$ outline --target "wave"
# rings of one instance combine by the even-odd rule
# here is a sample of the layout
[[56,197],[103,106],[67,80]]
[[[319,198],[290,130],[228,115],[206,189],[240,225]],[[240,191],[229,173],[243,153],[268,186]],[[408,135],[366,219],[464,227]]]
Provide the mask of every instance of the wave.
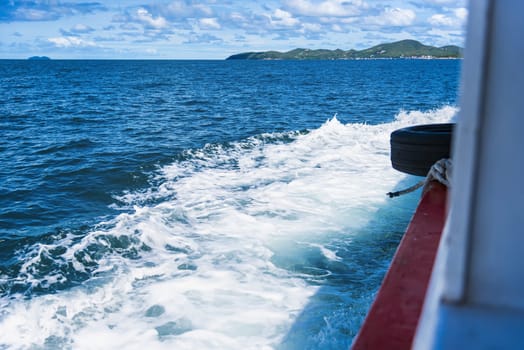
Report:
[[[400,112],[393,122],[378,125],[342,124],[335,116],[316,129],[308,131],[264,134],[241,141],[221,144],[209,144],[200,149],[185,151],[178,161],[159,169],[149,188],[142,191],[124,193],[117,198],[125,213],[80,233],[60,232],[43,241],[20,248],[16,254],[18,261],[9,271],[3,268],[1,276],[0,346],[12,348],[50,347],[63,348],[169,348],[221,348],[234,349],[277,348],[304,307],[328,276],[341,269],[349,276],[350,272],[344,262],[353,240],[364,234],[379,209],[388,206],[385,194],[407,177],[391,169],[389,159],[389,133],[395,129],[413,124],[451,121],[458,111],[455,107],[449,106],[427,112]],[[407,218],[411,209],[407,206],[402,215]]]
[[56,145],[54,144],[50,146],[41,149],[34,152],[34,154],[39,155],[46,155],[66,151],[81,149],[93,148],[97,144],[89,139],[83,138],[84,139],[73,140],[65,142],[61,144]]

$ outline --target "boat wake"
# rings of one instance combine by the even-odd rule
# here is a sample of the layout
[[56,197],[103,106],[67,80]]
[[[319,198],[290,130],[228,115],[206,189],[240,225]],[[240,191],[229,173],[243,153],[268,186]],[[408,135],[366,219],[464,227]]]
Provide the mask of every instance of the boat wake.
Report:
[[[448,122],[458,110],[450,106],[427,112],[401,112],[393,122],[377,125],[343,124],[334,117],[315,130],[263,135],[227,144],[209,144],[201,149],[185,151],[174,164],[162,167],[151,180],[151,186],[143,191],[125,193],[114,199],[123,214],[80,233],[60,232],[31,245],[19,248],[13,270],[1,274],[0,348],[140,349],[146,347],[150,349],[262,349],[299,347],[290,334],[297,319],[311,335],[308,341],[330,348],[326,334],[344,333],[350,319],[347,309],[366,309],[375,290],[365,284],[367,272],[351,258],[358,255],[364,260],[381,259],[369,268],[386,267],[391,253],[384,254],[379,246],[369,247],[374,253],[366,258],[364,245],[352,244],[368,234],[376,237],[402,231],[416,203],[415,196],[390,205],[385,194],[407,177],[391,169],[389,159],[389,133],[395,129],[412,124]],[[330,285],[330,295],[339,302],[327,302],[321,318],[326,322],[308,326],[308,316],[303,311],[322,286]],[[383,222],[374,229],[378,210],[391,210],[398,222]],[[359,285],[361,298],[347,289]],[[337,312],[341,307],[347,311],[343,318]],[[342,343],[349,344],[352,335],[347,335]],[[314,345],[300,344],[303,349]]]

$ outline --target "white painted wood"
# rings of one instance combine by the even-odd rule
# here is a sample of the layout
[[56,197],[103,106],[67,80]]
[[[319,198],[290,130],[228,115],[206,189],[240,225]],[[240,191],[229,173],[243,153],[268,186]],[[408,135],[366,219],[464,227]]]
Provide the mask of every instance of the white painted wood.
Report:
[[479,116],[483,114],[485,87],[485,63],[487,59],[486,55],[489,43],[490,9],[490,0],[479,0],[471,2],[470,8],[464,60],[462,68],[462,78],[460,102],[460,113],[454,141],[452,158],[454,165],[454,171],[450,196],[450,209],[447,225],[447,230],[443,237],[445,245],[444,249],[447,256],[444,268],[443,293],[442,297],[449,301],[461,301],[465,295],[467,252],[469,247],[471,218],[473,210],[472,206],[476,192],[476,178],[478,158],[478,152],[477,145],[481,142],[479,138],[482,125]]
[[493,25],[491,30],[490,53],[487,65],[485,107],[482,123],[479,163],[477,169],[476,200],[474,204],[471,232],[470,256],[468,275],[467,298],[470,302],[493,306],[507,307],[524,309],[524,114],[524,1],[505,1],[493,2]]
[[447,221],[414,344],[413,349],[453,349],[457,348],[488,349],[523,349],[524,343],[524,218],[524,1],[498,0],[471,0],[470,4],[468,29],[462,79],[461,111],[453,151],[454,172],[450,197],[450,214]]

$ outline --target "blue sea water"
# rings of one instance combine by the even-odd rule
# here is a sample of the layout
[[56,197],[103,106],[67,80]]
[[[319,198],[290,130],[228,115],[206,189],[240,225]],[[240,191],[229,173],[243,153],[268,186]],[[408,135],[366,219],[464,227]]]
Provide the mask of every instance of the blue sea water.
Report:
[[417,194],[389,201],[384,193],[417,180],[392,170],[389,165],[389,132],[411,124],[449,121],[456,113],[460,60],[268,61],[38,61],[0,60],[0,131],[0,348],[128,349],[148,347],[154,349],[348,349],[362,321],[418,200]]

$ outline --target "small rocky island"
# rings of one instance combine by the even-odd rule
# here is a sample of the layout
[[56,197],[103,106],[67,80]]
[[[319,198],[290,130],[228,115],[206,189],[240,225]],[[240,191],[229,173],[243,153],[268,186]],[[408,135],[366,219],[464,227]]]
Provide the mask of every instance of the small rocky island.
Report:
[[50,60],[50,58],[46,56],[31,56],[33,57],[29,57],[28,60]]
[[315,50],[298,48],[287,52],[270,51],[260,52],[249,52],[232,55],[227,60],[239,59],[252,60],[332,60],[355,59],[382,59],[405,58],[415,58],[419,59],[428,58],[463,58],[463,48],[453,45],[438,47],[425,45],[415,40],[403,40],[401,41],[377,45],[367,49],[361,50],[355,50],[351,49],[346,51],[339,49],[334,50],[320,49]]

